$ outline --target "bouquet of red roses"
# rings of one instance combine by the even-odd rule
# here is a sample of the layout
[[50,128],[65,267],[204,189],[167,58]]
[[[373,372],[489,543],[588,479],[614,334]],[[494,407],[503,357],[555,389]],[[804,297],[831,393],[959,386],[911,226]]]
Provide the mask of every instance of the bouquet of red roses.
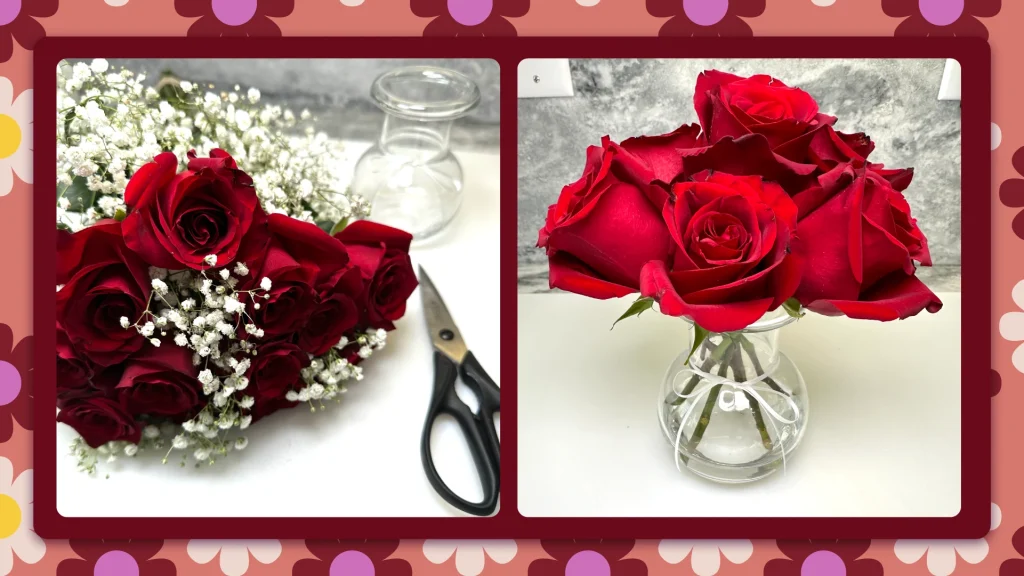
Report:
[[658,303],[662,314],[689,317],[702,333],[739,331],[780,307],[797,316],[803,308],[823,314],[887,321],[940,310],[942,303],[915,275],[916,264],[931,265],[928,246],[902,193],[912,181],[913,169],[890,169],[867,160],[875,145],[865,133],[847,134],[834,130],[836,118],[822,113],[811,95],[763,74],[745,78],[718,71],[705,71],[697,78],[694,102],[699,124],[684,125],[668,135],[631,137],[618,145],[605,136],[600,146],[589,147],[583,177],[564,187],[556,204],[551,206],[537,243],[549,254],[550,286],[604,300],[637,292],[642,296],[622,317],[638,314]]
[[173,153],[165,152],[134,172],[124,191],[125,212],[73,233],[58,229],[56,279],[58,421],[72,426],[80,435],[73,447],[83,469],[94,471],[98,456],[134,455],[141,449],[180,450],[183,465],[191,455],[197,464],[246,446],[246,437],[228,435],[280,409],[308,403],[313,412],[346,391],[346,382],[363,378],[360,362],[382,347],[417,284],[408,253],[411,236],[406,232],[366,221],[354,221],[333,236],[311,223],[263,210],[252,180],[224,150],[214,149],[206,159],[189,152],[185,171]]

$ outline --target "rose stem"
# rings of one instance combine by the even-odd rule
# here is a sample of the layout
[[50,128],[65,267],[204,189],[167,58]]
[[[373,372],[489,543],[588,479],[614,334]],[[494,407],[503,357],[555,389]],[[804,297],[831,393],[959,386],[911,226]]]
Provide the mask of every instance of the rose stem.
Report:
[[[705,372],[712,369],[732,347],[735,342],[727,335],[723,335],[723,342],[717,346],[705,340],[703,345],[713,351],[699,369]],[[687,400],[683,396],[691,393],[697,384],[702,378],[698,375],[693,375],[682,390],[670,404],[674,406],[678,406]]]
[[[710,391],[703,407],[701,415],[688,444],[688,450],[691,452],[695,451],[701,440],[710,422],[710,418],[723,385],[719,384],[713,386]],[[720,366],[718,372],[718,376],[725,377],[730,366],[731,361],[738,350],[732,349],[726,356]]]
[[[766,428],[760,405],[747,391],[743,392],[751,407],[751,411],[758,431],[761,437],[762,443],[768,452],[773,451],[773,444]],[[742,354],[734,354],[732,362],[732,368],[734,372],[734,377],[737,382],[743,382],[747,380],[743,360]],[[745,350],[750,343],[745,337],[741,336],[741,343]],[[758,361],[752,358],[755,368],[759,376],[761,372]]]
[[[756,374],[760,376],[764,374],[764,371],[757,356],[752,344],[745,336],[741,335],[739,337],[741,345],[744,351],[750,359],[755,369]],[[767,377],[763,379],[769,387],[775,391],[790,397],[790,394],[779,385],[772,377]]]

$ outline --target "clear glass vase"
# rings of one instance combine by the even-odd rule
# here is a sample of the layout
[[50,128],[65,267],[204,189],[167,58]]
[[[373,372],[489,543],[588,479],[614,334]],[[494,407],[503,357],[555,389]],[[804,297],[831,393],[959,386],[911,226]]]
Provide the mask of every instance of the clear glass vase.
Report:
[[761,479],[784,467],[786,460],[801,441],[808,422],[808,397],[803,377],[792,361],[779,351],[779,330],[796,319],[780,308],[743,330],[729,333],[711,333],[694,348],[694,331],[691,326],[688,345],[669,367],[658,404],[661,426],[675,454],[677,465],[705,478],[724,483],[743,483]]
[[453,122],[475,108],[480,99],[479,89],[471,79],[456,71],[430,66],[413,66],[396,69],[379,76],[372,85],[371,96],[376,105],[386,113],[379,139],[361,157],[356,166],[352,186],[353,191],[367,199],[371,206],[370,219],[408,231],[419,241],[434,235],[445,227],[455,216],[461,206],[463,189],[463,169],[450,150],[449,137]]

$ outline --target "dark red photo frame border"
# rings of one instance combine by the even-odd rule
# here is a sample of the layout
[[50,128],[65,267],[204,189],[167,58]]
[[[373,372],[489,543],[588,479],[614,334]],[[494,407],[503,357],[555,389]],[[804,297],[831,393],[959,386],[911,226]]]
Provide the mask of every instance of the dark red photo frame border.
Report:
[[[980,538],[989,531],[991,490],[991,417],[988,363],[962,362],[961,512],[952,518],[866,517],[834,518],[526,518],[517,511],[517,343],[517,99],[515,91],[518,62],[528,58],[953,58],[962,65],[962,294],[972,307],[962,320],[962,357],[991,358],[991,298],[990,49],[986,41],[974,38],[457,38],[76,38],[43,38],[34,50],[35,168],[34,215],[34,325],[35,343],[34,519],[36,533],[45,538],[124,539],[248,538],[304,539],[489,538],[613,539],[618,538],[837,538],[841,539]],[[48,183],[56,182],[55,114],[56,64],[63,58],[117,58],[490,58],[501,66],[501,282],[503,428],[501,509],[494,517],[412,518],[74,518],[61,516],[56,509],[56,457],[56,430],[49,407],[55,405],[55,303],[48,295],[53,288],[55,239],[52,224],[55,194]]]

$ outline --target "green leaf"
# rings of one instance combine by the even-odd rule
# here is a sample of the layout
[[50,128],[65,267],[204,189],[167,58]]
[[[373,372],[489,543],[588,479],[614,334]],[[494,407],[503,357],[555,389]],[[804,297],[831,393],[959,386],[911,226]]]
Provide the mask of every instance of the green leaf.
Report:
[[124,208],[120,207],[116,209],[114,216],[114,220],[118,222],[122,221],[126,218],[127,214]]
[[69,203],[69,210],[83,212],[94,204],[96,193],[88,188],[86,178],[78,176],[73,179],[72,184],[64,190],[63,197],[68,199]]
[[328,233],[332,236],[340,232],[347,226],[349,222],[349,218],[344,218],[336,223],[331,229]]
[[653,307],[654,299],[649,297],[641,297],[634,302],[625,313],[614,322],[611,329],[620,321],[631,316],[638,316],[643,312]]
[[788,314],[792,317],[797,318],[801,318],[806,314],[802,310],[801,305],[796,298],[790,298],[783,303],[783,307]]
[[694,328],[695,332],[694,339],[694,343],[688,355],[684,364],[689,366],[689,362],[696,349],[702,344],[709,334],[709,332],[694,322]]

